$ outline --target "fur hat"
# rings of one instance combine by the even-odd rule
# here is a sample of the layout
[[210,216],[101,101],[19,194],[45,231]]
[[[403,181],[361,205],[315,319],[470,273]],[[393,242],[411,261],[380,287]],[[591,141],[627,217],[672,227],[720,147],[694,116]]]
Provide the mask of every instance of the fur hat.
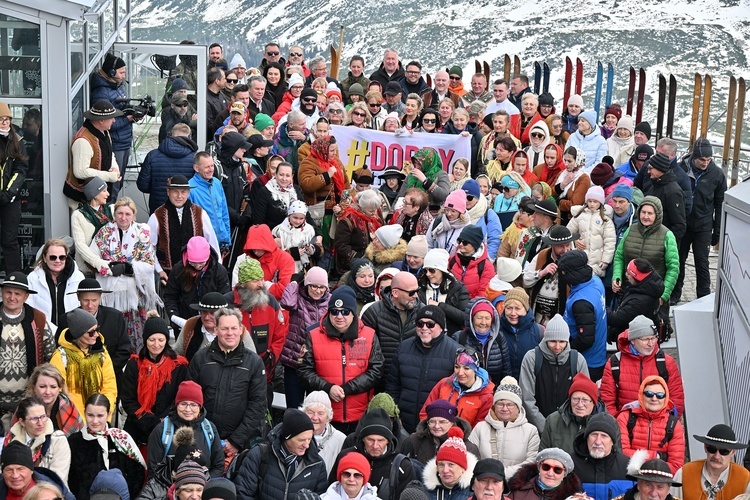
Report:
[[411,255],[416,257],[423,258],[427,255],[428,251],[428,246],[426,238],[424,235],[414,235],[411,239],[407,245],[406,255]]
[[437,269],[444,273],[449,273],[448,266],[450,255],[445,249],[439,248],[434,248],[429,250],[425,256],[423,264],[423,268]]
[[543,338],[543,342],[552,341],[562,341],[569,342],[570,335],[568,324],[560,314],[555,314],[547,323]]
[[643,133],[647,138],[649,141],[651,138],[651,127],[649,122],[647,121],[643,121],[639,123],[634,127],[634,132],[638,131]]
[[444,205],[445,208],[449,208],[457,211],[463,215],[467,210],[466,203],[467,203],[465,190],[461,189],[457,189],[459,190],[452,191],[446,198]]
[[466,445],[463,439],[464,434],[460,427],[453,426],[448,431],[448,437],[440,446],[436,455],[436,462],[443,461],[447,461],[455,463],[465,470],[468,468],[467,451]]
[[628,334],[628,340],[632,341],[639,338],[657,336],[657,333],[654,324],[652,320],[643,315],[638,315],[629,323]]
[[577,373],[574,377],[568,392],[568,397],[570,397],[576,392],[583,392],[591,398],[594,401],[595,405],[599,398],[597,385],[587,376],[583,373]]
[[495,392],[493,398],[493,404],[500,400],[507,400],[516,404],[520,409],[523,405],[522,398],[522,391],[516,379],[511,376],[507,376],[502,379]]
[[375,231],[375,235],[383,246],[386,248],[393,248],[399,243],[403,230],[403,226],[399,224],[392,224],[383,226],[382,226]]
[[505,302],[506,306],[510,300],[516,300],[528,311],[530,305],[528,293],[522,288],[520,287],[516,287],[506,292]]
[[590,187],[587,191],[585,197],[585,201],[591,200],[599,201],[598,202],[603,205],[605,201],[605,197],[603,188],[599,185],[595,185]]
[[370,464],[365,456],[358,452],[354,451],[348,453],[341,458],[337,467],[336,476],[337,480],[341,481],[343,472],[349,469],[353,469],[361,473],[364,477],[364,483],[368,483],[371,475],[371,468]]

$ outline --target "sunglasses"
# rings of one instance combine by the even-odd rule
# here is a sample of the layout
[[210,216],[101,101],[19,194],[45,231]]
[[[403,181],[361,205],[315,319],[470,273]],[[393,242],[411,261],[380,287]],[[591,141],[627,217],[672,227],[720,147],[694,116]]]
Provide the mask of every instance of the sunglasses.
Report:
[[359,472],[355,472],[343,471],[342,472],[341,474],[343,479],[347,479],[353,477],[354,479],[361,480],[364,478],[363,474]]
[[353,311],[347,308],[343,308],[345,309],[329,309],[329,311],[330,315],[335,316],[349,316],[352,312]]
[[664,399],[666,397],[666,393],[664,392],[663,392],[644,391],[644,397],[649,399],[655,397],[660,400]]
[[731,453],[731,449],[723,449],[710,445],[706,445],[705,448],[707,453],[711,455],[712,455],[718,452],[723,456],[727,456]]
[[271,56],[276,56],[280,55],[280,52],[278,51],[268,51],[267,50],[266,55]]
[[51,261],[53,262],[58,260],[61,262],[65,262],[67,258],[67,255],[63,254],[64,255],[48,255],[47,258]]
[[544,138],[544,135],[540,133],[531,133],[530,136],[534,138]]
[[228,78],[225,80],[229,83],[235,84],[240,80],[236,79],[232,79]]
[[474,200],[476,198],[472,195],[466,195],[466,198],[468,202],[470,202]]
[[438,271],[437,270],[436,268],[424,268],[426,273],[433,273],[433,274]]
[[368,106],[371,107],[380,107],[381,105],[382,104],[375,102],[377,103],[368,103]]
[[422,122],[425,123],[436,123],[436,119],[423,119]]
[[300,52],[291,52],[289,53],[290,57],[301,57],[303,54]]
[[353,116],[364,117],[366,116],[366,114],[362,112],[353,112],[352,114]]
[[461,77],[455,76],[449,76],[450,80],[459,81],[461,80]]
[[511,188],[512,189],[514,189],[507,186],[505,186],[502,188],[504,192],[509,192]]
[[310,97],[302,99],[303,102],[308,103],[313,103],[317,102],[317,99],[315,98]]
[[436,326],[436,322],[427,320],[421,320],[416,322],[417,327],[419,328],[423,328],[425,327],[431,329],[435,327]]
[[547,463],[543,463],[541,464],[540,465],[540,469],[545,472],[552,470],[556,475],[560,475],[564,473],[564,468],[562,467],[557,466],[553,466]]
[[332,114],[342,114],[343,112],[342,110],[338,109],[330,109],[328,112]]
[[466,240],[458,238],[457,240],[457,244],[466,246],[471,244]]
[[85,334],[89,335],[90,337],[94,337],[98,335],[99,331],[98,325],[97,327],[91,330],[86,331]]
[[412,290],[407,290],[400,288],[393,288],[393,289],[402,291],[402,292],[406,293],[409,297],[413,297],[416,296],[419,290],[418,289]]

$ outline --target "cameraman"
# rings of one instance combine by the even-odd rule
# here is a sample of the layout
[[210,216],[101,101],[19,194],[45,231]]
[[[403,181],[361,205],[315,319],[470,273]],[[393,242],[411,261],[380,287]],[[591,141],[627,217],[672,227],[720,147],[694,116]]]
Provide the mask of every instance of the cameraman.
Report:
[[[126,92],[123,86],[127,74],[127,70],[124,60],[108,52],[99,71],[92,74],[90,84],[91,91],[90,102],[96,102],[102,100],[110,101],[117,109],[123,111],[129,107]],[[113,152],[120,170],[120,177],[124,176],[125,170],[128,163],[130,150],[132,143],[132,126],[134,118],[129,112],[121,116],[116,117],[114,122],[109,131],[111,136]],[[112,184],[109,200],[113,201],[117,199],[119,191],[122,185],[122,179]]]

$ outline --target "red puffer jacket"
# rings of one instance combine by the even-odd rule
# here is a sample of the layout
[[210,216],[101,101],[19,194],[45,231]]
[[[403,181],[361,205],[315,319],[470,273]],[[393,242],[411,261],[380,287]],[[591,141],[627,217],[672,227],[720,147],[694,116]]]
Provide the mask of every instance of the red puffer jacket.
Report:
[[[618,337],[617,343],[619,351],[620,361],[619,387],[616,388],[611,366],[612,358],[607,361],[601,381],[600,395],[607,407],[607,411],[614,417],[618,416],[623,406],[634,401],[638,400],[639,388],[645,377],[660,375],[657,367],[656,356],[659,351],[658,346],[649,356],[640,356],[632,353],[628,339],[628,330],[624,330]],[[667,384],[671,401],[675,406],[679,416],[684,413],[684,393],[682,381],[678,366],[674,358],[663,352],[668,376]]]
[[[474,255],[472,259],[464,269],[455,253],[449,260],[448,269],[458,281],[464,283],[471,299],[478,297],[485,297],[487,286],[496,273],[493,263],[489,260],[487,250],[486,244],[482,244],[480,248]],[[483,261],[483,264],[479,264]]]
[[[266,289],[275,298],[280,301],[286,287],[291,281],[291,277],[295,269],[294,259],[287,253],[278,248],[275,242],[270,229],[264,224],[258,224],[250,227],[248,231],[244,251],[260,262],[264,273],[264,280],[273,283]],[[262,250],[267,252],[259,258],[253,255],[252,250]]]
[[484,420],[492,406],[495,387],[494,383],[489,380],[489,376],[484,369],[480,369],[477,378],[478,382],[475,387],[465,390],[458,384],[453,375],[444,378],[433,387],[419,414],[420,421],[427,418],[426,407],[437,399],[447,400],[458,407],[458,416],[469,422],[473,428],[477,423]]
[[[671,439],[662,446],[661,442],[665,436],[670,413],[674,411],[674,405],[670,400],[668,386],[660,376],[648,376],[641,384],[638,395],[638,401],[625,406],[617,418],[621,432],[622,451],[626,456],[631,456],[638,450],[646,450],[650,452],[647,460],[658,458],[664,460],[668,463],[673,474],[683,466],[685,454],[684,428],[680,422],[676,421]],[[666,394],[663,408],[655,413],[646,409],[643,393],[646,387],[654,384],[660,384]],[[631,412],[638,417],[632,432],[632,440],[628,429],[628,422]]]

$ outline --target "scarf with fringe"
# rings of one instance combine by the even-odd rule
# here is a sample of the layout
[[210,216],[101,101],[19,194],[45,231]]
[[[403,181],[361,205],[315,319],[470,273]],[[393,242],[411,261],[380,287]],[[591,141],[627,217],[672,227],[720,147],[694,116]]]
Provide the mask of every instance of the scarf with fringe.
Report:
[[157,394],[165,384],[169,384],[172,379],[172,375],[176,367],[188,364],[187,359],[181,356],[175,358],[162,354],[161,359],[155,362],[147,357],[141,359],[139,355],[133,354],[130,359],[134,359],[138,367],[138,389],[137,393],[138,401],[141,406],[135,413],[136,417],[141,417],[146,413],[150,413],[156,401]]
[[82,395],[82,400],[86,401],[88,397],[100,391],[103,379],[102,368],[105,358],[104,353],[96,353],[86,354],[78,348],[73,349],[61,344],[60,348],[64,349],[67,357],[66,378],[67,383],[73,393],[78,393]]
[[97,440],[103,452],[102,454],[105,467],[109,470],[109,449],[108,438],[111,439],[116,450],[133,460],[137,462],[145,469],[146,465],[142,455],[139,450],[137,445],[133,439],[127,432],[120,429],[107,427],[104,431],[94,432],[89,431],[88,427],[84,427],[81,431],[83,438],[88,441]]

